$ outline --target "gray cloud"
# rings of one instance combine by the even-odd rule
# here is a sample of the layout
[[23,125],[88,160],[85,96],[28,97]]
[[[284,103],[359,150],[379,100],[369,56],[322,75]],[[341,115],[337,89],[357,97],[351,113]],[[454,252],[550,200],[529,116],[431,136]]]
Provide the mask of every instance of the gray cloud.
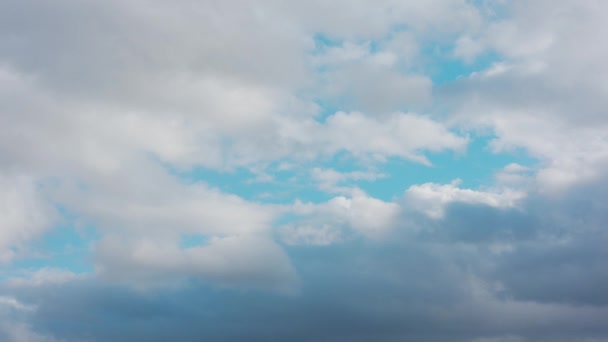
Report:
[[[606,283],[608,274],[604,270],[606,236],[602,232],[605,214],[602,184],[595,184],[594,191],[571,192],[561,200],[552,200],[542,196],[532,196],[517,208],[497,208],[473,204],[453,203],[448,206],[442,219],[408,213],[403,221],[404,225],[396,229],[384,240],[352,239],[348,242],[332,246],[294,246],[286,247],[301,280],[299,292],[281,295],[264,291],[209,287],[194,279],[187,286],[150,290],[130,290],[126,287],[105,285],[89,279],[78,279],[62,283],[31,287],[3,285],[2,292],[36,308],[23,318],[36,334],[71,340],[129,340],[145,338],[160,340],[175,338],[182,340],[208,339],[221,341],[283,339],[300,341],[331,339],[338,340],[502,341],[585,341],[602,340],[606,335]],[[406,223],[412,220],[419,225],[416,229]],[[564,222],[563,216],[575,221]]]

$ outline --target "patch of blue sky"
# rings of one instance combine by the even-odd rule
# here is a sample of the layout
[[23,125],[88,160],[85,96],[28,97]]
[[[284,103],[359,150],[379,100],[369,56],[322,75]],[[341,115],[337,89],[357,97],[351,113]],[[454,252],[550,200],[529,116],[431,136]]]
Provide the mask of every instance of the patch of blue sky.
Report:
[[185,249],[207,245],[209,241],[209,236],[205,235],[197,234],[189,234],[181,236],[180,243],[180,248]]
[[[474,137],[465,155],[460,155],[449,152],[427,154],[433,165],[430,167],[398,158],[390,158],[386,163],[378,165],[377,172],[387,176],[372,182],[368,181],[352,182],[346,185],[357,185],[371,195],[387,200],[400,196],[405,189],[414,184],[429,182],[448,183],[456,178],[463,180],[463,185],[472,188],[490,184],[494,173],[506,165],[513,162],[528,165],[533,161],[522,153],[496,154],[488,150],[486,146],[491,137]],[[332,158],[305,164],[297,164],[293,169],[283,170],[276,167],[280,162],[276,162],[267,169],[268,174],[272,176],[272,180],[258,180],[259,175],[247,168],[238,168],[228,172],[199,167],[185,172],[169,170],[183,179],[194,182],[202,181],[213,187],[225,192],[235,194],[247,200],[269,203],[292,203],[296,198],[303,201],[324,202],[334,195],[319,190],[316,184],[310,178],[310,172],[314,167],[331,168],[341,172],[366,171],[364,165],[346,153],[338,153]],[[420,70],[413,70],[430,76],[434,85],[448,84],[477,71],[485,70],[494,63],[500,60],[499,56],[490,52],[478,56],[473,63],[466,63],[453,55],[454,46],[435,42],[423,46]],[[341,110],[348,110],[348,99],[331,97],[315,99],[320,112],[315,119],[322,123],[330,116]],[[315,48],[312,55],[322,53],[326,49],[343,45],[343,40],[318,34],[314,36]],[[382,41],[369,41],[370,52],[377,50]],[[321,75],[324,70],[317,70]],[[401,28],[391,33],[405,29]]]
[[344,43],[343,39],[338,39],[330,37],[325,34],[317,33],[313,35],[313,39],[315,43],[315,49],[317,50],[321,50],[327,47],[335,47],[340,46]]
[[423,46],[421,53],[422,53],[424,62],[421,72],[430,77],[434,85],[441,85],[449,83],[468,76],[475,72],[479,72],[487,69],[503,59],[498,54],[492,51],[487,51],[481,54],[469,63],[454,55],[454,46],[450,45],[434,43]]
[[[440,41],[430,41],[421,46],[421,52],[420,63],[408,66],[409,70],[402,70],[407,73],[416,73],[429,76],[434,83],[438,85],[448,83],[482,70],[486,69],[495,63],[501,61],[501,56],[490,50],[484,52],[477,56],[470,62],[465,61],[454,54],[455,44],[447,44]],[[318,55],[324,53],[327,49],[332,48],[339,47],[344,44],[344,40],[332,38],[321,34],[317,34],[313,37],[315,44],[315,48],[311,55]],[[390,39],[391,36],[407,29],[406,27],[395,27],[388,36],[378,40],[374,40],[366,41],[370,53],[376,53],[380,51],[385,40]],[[492,8],[494,15],[498,15],[502,12],[497,8]],[[319,74],[327,71],[324,67],[320,67],[316,70]]]
[[475,189],[490,187],[495,183],[494,175],[503,168],[511,163],[515,163],[530,167],[534,167],[538,162],[521,150],[512,151],[508,153],[494,153],[489,149],[488,144],[495,137],[489,136],[473,137],[466,152],[461,155],[450,151],[438,153],[428,153],[426,155],[433,165],[429,166],[397,158],[390,158],[378,171],[388,176],[372,182],[361,182],[357,185],[371,196],[385,200],[391,200],[401,197],[406,189],[413,185],[431,182],[435,183],[446,184],[456,179],[460,179],[463,187]]
[[[344,40],[340,39],[333,39],[325,35],[319,34],[313,35],[314,44],[314,48],[309,52],[309,56],[314,58],[319,57],[326,53],[330,49],[342,46],[344,44]],[[322,73],[331,69],[326,65],[321,65],[313,63],[311,66],[318,73]]]
[[[72,213],[64,207],[56,205],[55,208],[61,219],[61,223],[57,224],[53,229],[30,245],[23,258],[18,258],[10,265],[15,269],[23,269],[34,270],[46,267],[64,269],[77,273],[87,273],[93,271],[93,265],[91,257],[92,253],[92,245],[100,236],[95,227],[81,224],[78,216]],[[35,255],[27,251],[36,251]]]
[[316,122],[322,123],[326,121],[329,117],[340,111],[344,111],[346,101],[342,99],[328,99],[330,98],[324,99],[319,98],[315,100],[315,102],[319,109],[319,114],[315,118]]
[[[99,237],[94,228],[76,228],[69,224],[65,224],[56,227],[40,239],[32,243],[24,255],[14,260],[9,267],[2,271],[9,273],[13,270],[28,270],[33,271],[44,268],[54,268],[67,270],[76,273],[88,273],[93,272],[94,268],[92,257],[92,245]],[[36,251],[35,255],[27,251]]]
[[331,157],[301,164],[295,162],[289,170],[280,170],[275,163],[266,170],[273,179],[265,181],[255,180],[259,175],[246,168],[238,168],[230,172],[220,171],[204,168],[196,168],[188,172],[178,174],[184,179],[194,182],[204,182],[210,186],[239,196],[247,200],[265,203],[289,204],[298,199],[304,202],[322,203],[337,195],[320,189],[319,183],[311,177],[313,168],[330,169],[343,173],[359,171],[376,173],[384,176],[374,180],[354,180],[336,184],[343,187],[359,187],[371,196],[385,200],[392,200],[401,196],[406,189],[412,185],[430,182],[444,184],[460,178],[463,187],[476,189],[490,187],[494,184],[494,175],[508,164],[515,163],[534,168],[538,162],[521,150],[497,153],[490,150],[489,143],[496,137],[488,135],[472,137],[467,150],[462,153],[447,151],[436,153],[428,152],[424,153],[433,165],[429,166],[396,157],[390,157],[384,162],[374,162],[355,157],[344,151],[337,153]]
[[194,182],[204,182],[211,187],[229,193],[237,195],[247,200],[265,203],[292,203],[296,198],[305,201],[323,202],[331,197],[327,194],[319,191],[307,181],[312,164],[294,164],[293,168],[288,170],[281,170],[276,166],[280,163],[274,163],[266,170],[272,178],[268,180],[258,180],[259,175],[246,168],[237,168],[231,171],[220,171],[201,167],[197,167],[187,172],[179,172],[179,178]]

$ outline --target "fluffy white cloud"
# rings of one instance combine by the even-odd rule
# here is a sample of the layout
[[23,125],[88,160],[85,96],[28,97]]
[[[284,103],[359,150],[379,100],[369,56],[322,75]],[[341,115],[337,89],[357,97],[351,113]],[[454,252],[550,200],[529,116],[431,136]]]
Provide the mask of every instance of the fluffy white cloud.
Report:
[[462,203],[476,205],[481,205],[499,208],[507,208],[514,207],[518,201],[522,199],[526,196],[525,192],[513,190],[508,188],[498,191],[478,191],[470,189],[462,189],[458,187],[460,181],[456,180],[449,184],[445,184],[427,183],[419,185],[413,185],[406,190],[405,195],[406,205],[411,208],[422,212],[432,218],[438,219],[443,217],[445,207],[451,203]]
[[289,244],[301,244],[328,245],[351,237],[353,232],[372,238],[379,238],[384,236],[392,230],[398,222],[401,207],[396,203],[383,201],[369,196],[360,190],[354,189],[349,197],[341,196],[335,197],[328,201],[320,204],[296,202],[291,211],[301,217],[296,223],[291,223],[279,228],[283,240]]
[[531,172],[534,171],[530,168],[516,163],[510,163],[501,170],[496,173],[495,177],[498,183],[507,185],[508,186],[520,186],[524,185],[529,182]]
[[597,40],[597,34],[604,31],[606,4],[600,1],[548,1],[540,0],[531,2],[515,1],[505,3],[501,10],[504,14],[486,23],[486,28],[471,36],[463,35],[456,46],[455,54],[469,59],[486,52],[497,53],[501,60],[484,72],[476,73],[445,89],[449,96],[456,95],[461,106],[461,118],[467,127],[488,127],[495,132],[496,138],[492,145],[496,152],[522,149],[540,160],[542,164],[537,175],[538,186],[543,192],[561,192],[570,187],[598,179],[606,170],[608,164],[607,145],[608,140],[606,115],[608,87],[604,81],[608,75],[608,69],[604,61],[608,58],[608,47]]
[[331,151],[337,151],[344,150],[349,151],[356,156],[368,156],[382,160],[387,157],[392,156],[400,157],[429,165],[430,161],[420,152],[425,151],[440,151],[448,149],[461,151],[467,146],[467,139],[450,132],[445,126],[427,117],[409,113],[395,113],[379,119],[370,118],[358,112],[350,113],[339,112],[328,118],[326,123],[327,131],[326,146]]
[[102,229],[112,230],[125,230],[142,234],[205,234],[218,235],[253,234],[267,231],[278,212],[276,208],[246,201],[237,196],[224,193],[201,183],[190,183],[178,180],[163,173],[153,165],[143,164],[148,167],[140,168],[134,165],[98,183],[90,183],[83,189],[77,186],[70,187],[66,186],[58,189],[56,196],[72,210],[79,213]]

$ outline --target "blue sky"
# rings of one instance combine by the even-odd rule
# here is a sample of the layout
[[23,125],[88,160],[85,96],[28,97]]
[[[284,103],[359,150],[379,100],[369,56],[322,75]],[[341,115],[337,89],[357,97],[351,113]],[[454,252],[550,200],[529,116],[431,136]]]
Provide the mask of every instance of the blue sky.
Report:
[[607,45],[598,39],[605,30],[608,8],[601,0],[469,1],[465,0],[403,1],[139,1],[43,2],[0,2],[0,229],[0,341],[275,341],[454,341],[459,342],[608,341],[608,281],[606,244],[608,147]]

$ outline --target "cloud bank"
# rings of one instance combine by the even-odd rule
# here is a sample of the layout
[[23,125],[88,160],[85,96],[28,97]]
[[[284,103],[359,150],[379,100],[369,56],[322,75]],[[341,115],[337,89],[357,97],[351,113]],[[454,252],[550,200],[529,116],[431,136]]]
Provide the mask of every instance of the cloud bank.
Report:
[[1,341],[201,341],[552,341],[608,341],[608,236],[605,225],[608,220],[608,101],[608,45],[602,40],[608,8],[602,0],[519,1],[264,1],[56,1],[49,3],[26,0],[0,2],[0,323]]

